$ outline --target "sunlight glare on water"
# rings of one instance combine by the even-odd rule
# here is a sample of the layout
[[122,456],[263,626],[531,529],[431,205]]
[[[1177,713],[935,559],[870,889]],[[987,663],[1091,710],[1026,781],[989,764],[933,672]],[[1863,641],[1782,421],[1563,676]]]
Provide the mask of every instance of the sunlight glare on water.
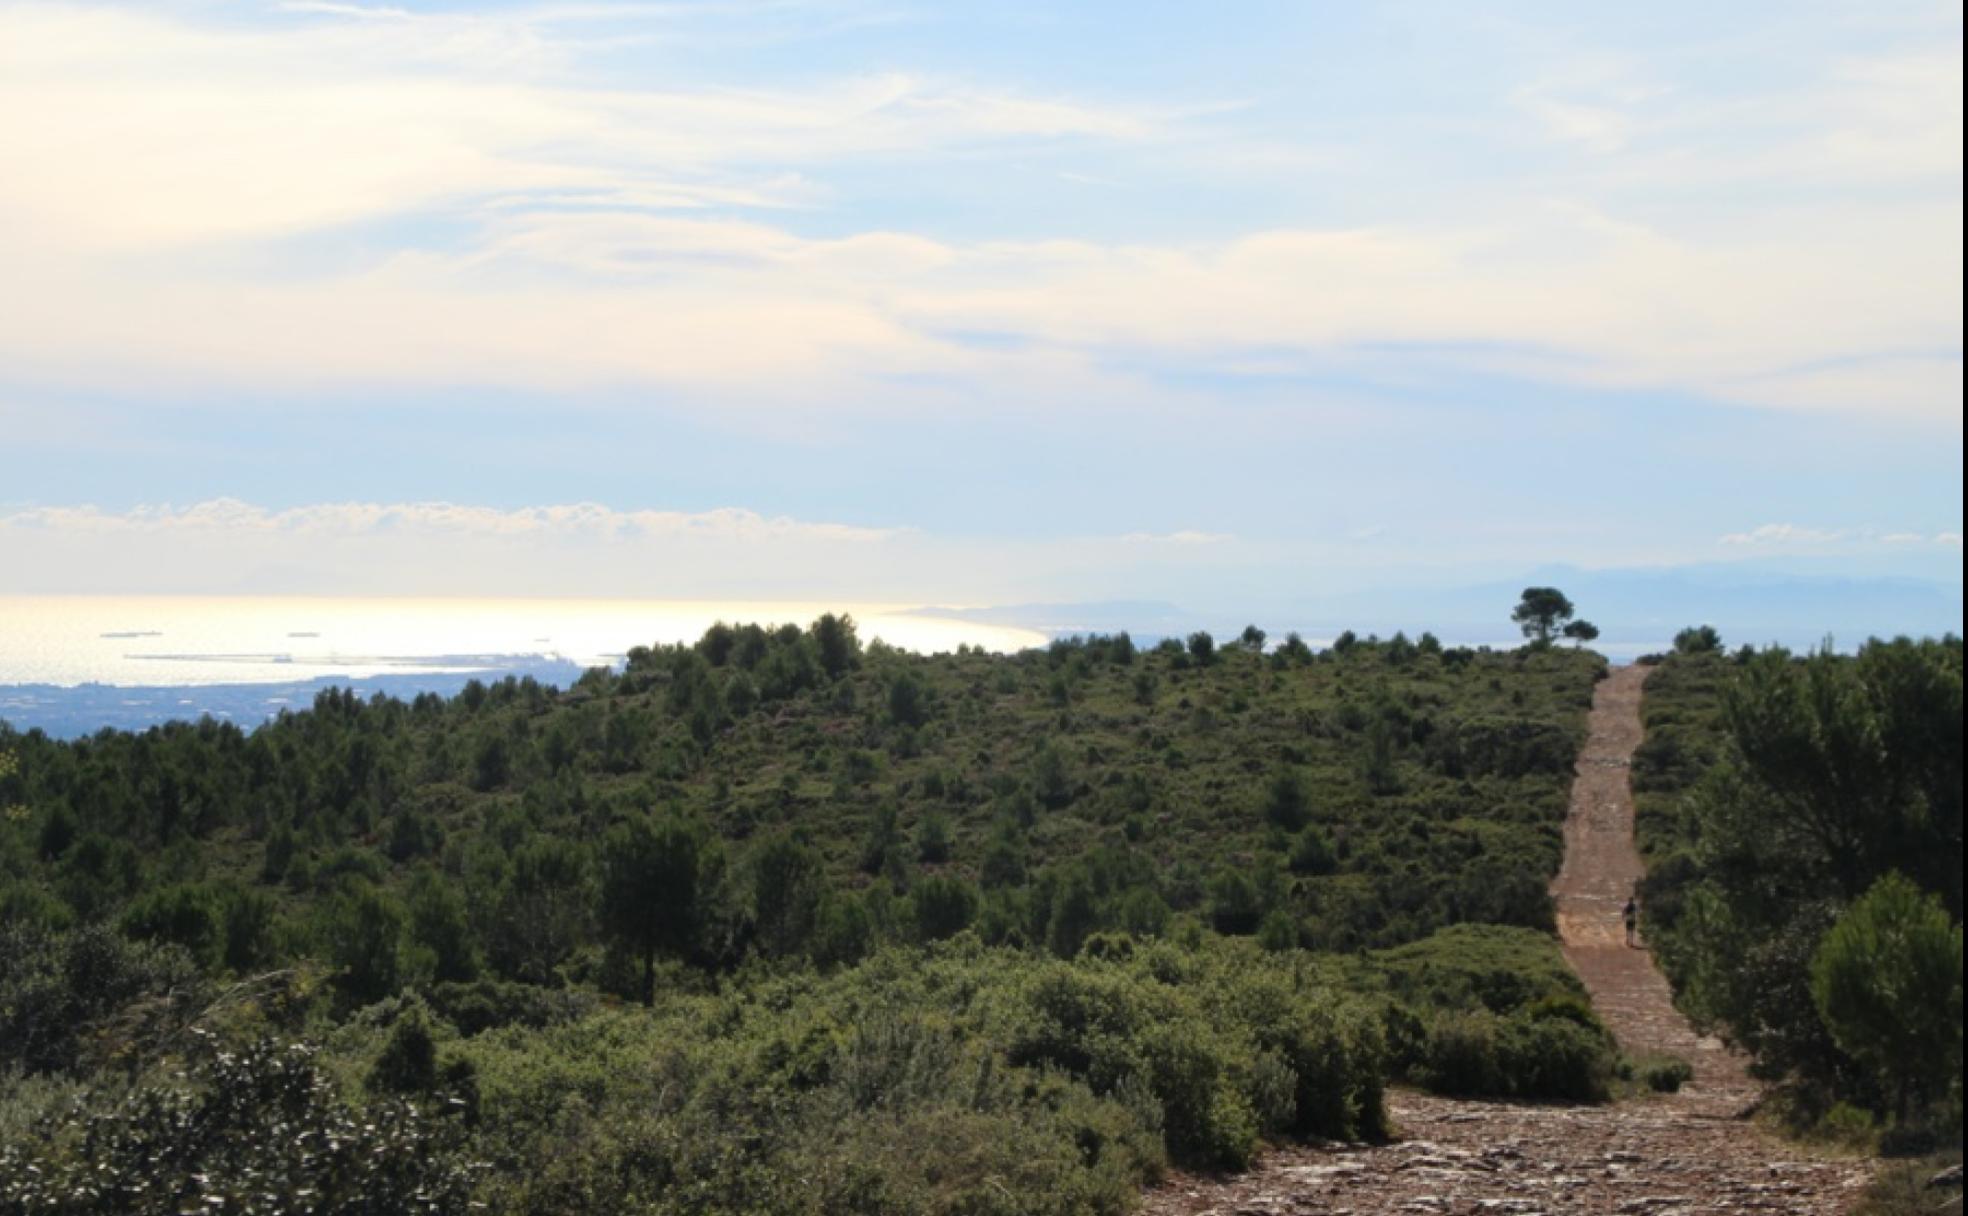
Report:
[[559,599],[436,599],[0,596],[0,684],[190,685],[301,680],[334,674],[358,678],[387,673],[461,672],[496,667],[510,656],[559,656],[584,666],[614,663],[633,646],[696,640],[715,621],[807,624],[827,611],[851,613],[864,642],[876,638],[905,649],[926,652],[954,650],[960,643],[1000,652],[1045,644],[1045,636],[1034,631],[912,614],[906,606],[768,602],[722,602]]

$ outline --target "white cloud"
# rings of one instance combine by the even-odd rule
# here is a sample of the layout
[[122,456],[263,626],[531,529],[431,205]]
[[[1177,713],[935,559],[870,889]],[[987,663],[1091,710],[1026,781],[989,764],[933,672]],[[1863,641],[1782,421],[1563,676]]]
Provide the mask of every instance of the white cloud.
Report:
[[1152,118],[1065,100],[994,93],[896,73],[848,78],[801,91],[625,89],[583,85],[549,20],[372,12],[364,19],[248,29],[194,26],[127,9],[34,5],[0,6],[0,154],[9,166],[0,217],[86,252],[278,235],[459,202],[559,191],[704,205],[735,197],[786,202],[775,183],[796,166],[1011,138],[1141,139]]
[[[813,409],[998,408],[1041,382],[1055,401],[1140,399],[1147,376],[1114,370],[1159,360],[1217,374],[1303,365],[1361,349],[1414,345],[1457,350],[1465,364],[1567,384],[1686,392],[1756,406],[1880,415],[1958,428],[1961,416],[1960,53],[1844,61],[1816,94],[1782,97],[1764,109],[1675,111],[1641,83],[1580,101],[1564,79],[1518,97],[1556,131],[1664,190],[1754,181],[1784,202],[1739,223],[1688,224],[1572,194],[1457,199],[1454,211],[1367,227],[1302,224],[1190,242],[962,241],[879,227],[816,240],[785,217],[826,196],[829,169],[875,156],[923,166],[962,149],[1060,139],[1154,148],[1156,158],[1202,155],[1168,115],[893,73],[773,91],[596,85],[576,71],[593,5],[470,16],[303,3],[277,24],[205,25],[124,8],[0,5],[0,335],[0,359],[22,377],[108,388],[458,385],[560,391],[629,385],[796,416]],[[445,228],[445,239],[378,238],[385,250],[323,264],[285,263],[267,241],[414,218]],[[1877,182],[1953,167],[1952,191],[1878,192]],[[1715,157],[1710,134],[1741,127],[1751,153]],[[681,6],[635,6],[659,37]],[[950,337],[968,331],[1020,339],[991,350]],[[1797,193],[1804,178],[1840,190]]]
[[1138,545],[1181,546],[1187,547],[1220,545],[1232,543],[1237,539],[1232,535],[1193,529],[1184,529],[1166,533],[1154,533],[1138,532],[1125,534],[1119,538],[1123,544]]
[[1520,94],[1519,104],[1540,121],[1551,134],[1563,140],[1575,142],[1597,153],[1615,152],[1625,147],[1631,136],[1632,122],[1617,108],[1566,101],[1535,92]]
[[1233,538],[1198,530],[1026,540],[939,537],[911,527],[881,527],[770,516],[738,507],[698,512],[617,509],[591,502],[504,508],[442,502],[336,502],[276,509],[224,497],[185,505],[148,505],[117,511],[90,506],[36,506],[0,513],[0,593],[493,595],[550,594],[676,598],[752,597],[809,600],[834,595],[853,602],[976,603],[1036,598],[1048,593],[1107,594],[1137,577],[1248,559],[1254,550],[1224,551]]
[[183,506],[140,506],[124,512],[108,512],[93,506],[31,508],[0,516],[0,529],[43,530],[74,533],[172,535],[216,534],[356,537],[416,533],[565,539],[580,536],[626,538],[686,538],[738,543],[782,540],[834,543],[878,543],[902,535],[901,531],[762,516],[749,510],[730,508],[697,513],[646,510],[620,511],[592,502],[510,509],[436,502],[390,504],[355,502],[314,504],[275,511],[228,497]]
[[1836,66],[1834,87],[1827,91],[1818,107],[1820,134],[1810,147],[1823,171],[1835,171],[1856,180],[1874,181],[1901,175],[1955,177],[1957,191],[1962,170],[1963,124],[1962,58],[1958,41],[1952,52],[1930,52],[1848,59]]
[[275,510],[227,498],[180,506],[144,506],[118,512],[89,507],[36,507],[0,516],[0,566],[12,591],[78,591],[433,594],[641,594],[682,598],[763,589],[798,598],[804,585],[831,588],[891,563],[919,540],[906,530],[771,517],[738,508],[703,512],[619,511],[591,502],[505,509],[442,502],[314,504]]
[[1726,534],[1716,542],[1723,547],[1777,550],[1822,549],[1858,549],[1884,547],[1904,548],[1914,546],[1960,546],[1959,532],[1944,532],[1933,534],[1902,530],[1889,531],[1870,526],[1837,528],[1810,527],[1789,523],[1768,523],[1746,531]]
[[1719,538],[1718,544],[1733,547],[1770,547],[1832,544],[1852,539],[1859,531],[1854,529],[1828,529],[1805,527],[1788,523],[1773,523],[1762,525],[1748,531],[1726,534]]
[[[1599,183],[1652,185],[1667,194],[1761,186],[1830,185],[1857,190],[1904,189],[1922,182],[1943,187],[1962,170],[1962,65],[1957,14],[1949,29],[1931,31],[1921,47],[1827,57],[1796,78],[1754,85],[1733,72],[1725,85],[1706,87],[1675,72],[1688,66],[1698,78],[1706,65],[1678,63],[1674,54],[1641,55],[1568,47],[1554,55],[1559,65],[1511,95],[1514,106],[1553,140],[1593,154],[1578,166]],[[1756,44],[1739,47],[1744,54],[1771,54],[1766,35],[1758,34]]]
[[[405,253],[370,269],[321,278],[246,279],[223,274],[154,275],[22,252],[0,311],[0,352],[25,373],[126,385],[161,377],[252,386],[392,382],[570,389],[621,384],[720,390],[719,401],[878,407],[898,395],[880,386],[897,376],[940,376],[969,385],[969,406],[1010,398],[1024,367],[1076,365],[1084,378],[1143,353],[1226,370],[1290,352],[1311,360],[1378,343],[1464,347],[1463,359],[1562,383],[1690,391],[1758,405],[1869,413],[1959,424],[1960,387],[1959,292],[1933,241],[1911,239],[1799,258],[1797,230],[1702,246],[1575,208],[1558,208],[1521,224],[1488,228],[1272,231],[1213,246],[1153,247],[1060,242],[955,244],[889,231],[816,241],[767,224],[616,212],[504,212],[483,225],[483,244],[461,255]],[[1017,335],[1025,344],[987,351],[947,337],[964,331]],[[1915,213],[1904,231],[1924,235],[1942,221]],[[1882,346],[1935,354],[1866,358]]]

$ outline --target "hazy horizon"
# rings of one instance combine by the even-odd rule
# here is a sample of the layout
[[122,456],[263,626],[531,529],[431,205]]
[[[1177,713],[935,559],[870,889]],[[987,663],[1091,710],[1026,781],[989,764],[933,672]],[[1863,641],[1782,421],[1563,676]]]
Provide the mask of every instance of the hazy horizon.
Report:
[[1320,649],[1343,631],[1379,635],[1435,633],[1448,645],[1510,647],[1521,641],[1507,614],[1522,582],[1557,582],[1602,631],[1593,647],[1619,661],[1668,648],[1676,631],[1694,623],[1718,627],[1730,643],[1811,649],[1827,641],[1848,649],[1873,636],[1959,634],[1962,615],[1961,586],[1910,580],[1811,578],[1772,573],[1742,579],[1711,568],[1706,578],[1675,569],[1594,571],[1546,568],[1512,579],[1438,587],[1357,587],[1243,611],[1161,600],[1099,600],[960,605],[836,598],[825,600],[530,596],[0,594],[0,685],[170,687],[392,677],[400,687],[451,686],[450,676],[505,672],[560,662],[570,670],[617,665],[632,646],[694,642],[713,622],[805,625],[828,611],[853,616],[864,638],[926,653],[965,646],[1001,652],[1041,646],[1058,637],[1129,632],[1143,643],[1200,630],[1228,638],[1254,623],[1279,640],[1292,631]]

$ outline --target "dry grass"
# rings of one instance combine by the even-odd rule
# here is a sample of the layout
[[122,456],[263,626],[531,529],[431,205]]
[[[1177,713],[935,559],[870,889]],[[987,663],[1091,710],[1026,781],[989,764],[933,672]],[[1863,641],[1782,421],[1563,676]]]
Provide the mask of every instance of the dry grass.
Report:
[[1952,1152],[1914,1160],[1887,1163],[1853,1212],[1852,1216],[1956,1216],[1963,1212],[1963,1191],[1958,1183],[1950,1188],[1930,1185],[1936,1175],[1949,1166],[1959,1167],[1963,1161],[1959,1149]]

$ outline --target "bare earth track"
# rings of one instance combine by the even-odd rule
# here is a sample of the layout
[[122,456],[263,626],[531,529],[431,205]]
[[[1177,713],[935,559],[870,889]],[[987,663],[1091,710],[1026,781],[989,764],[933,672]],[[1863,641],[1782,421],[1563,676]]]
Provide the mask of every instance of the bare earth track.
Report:
[[1372,1213],[1671,1216],[1754,1213],[1830,1216],[1844,1212],[1869,1175],[1863,1162],[1817,1158],[1773,1138],[1740,1117],[1758,1092],[1737,1058],[1716,1041],[1699,1037],[1672,1004],[1668,986],[1645,950],[1625,946],[1621,908],[1643,871],[1635,846],[1628,769],[1641,737],[1639,705],[1647,667],[1616,668],[1597,690],[1571,800],[1563,867],[1552,887],[1565,954],[1588,988],[1595,1006],[1630,1053],[1667,1052],[1692,1062],[1696,1078],[1680,1092],[1599,1107],[1473,1102],[1399,1091],[1388,1102],[1403,1139],[1393,1145],[1288,1149],[1270,1155],[1250,1174],[1228,1181],[1175,1175],[1146,1198],[1148,1216],[1304,1216]]

